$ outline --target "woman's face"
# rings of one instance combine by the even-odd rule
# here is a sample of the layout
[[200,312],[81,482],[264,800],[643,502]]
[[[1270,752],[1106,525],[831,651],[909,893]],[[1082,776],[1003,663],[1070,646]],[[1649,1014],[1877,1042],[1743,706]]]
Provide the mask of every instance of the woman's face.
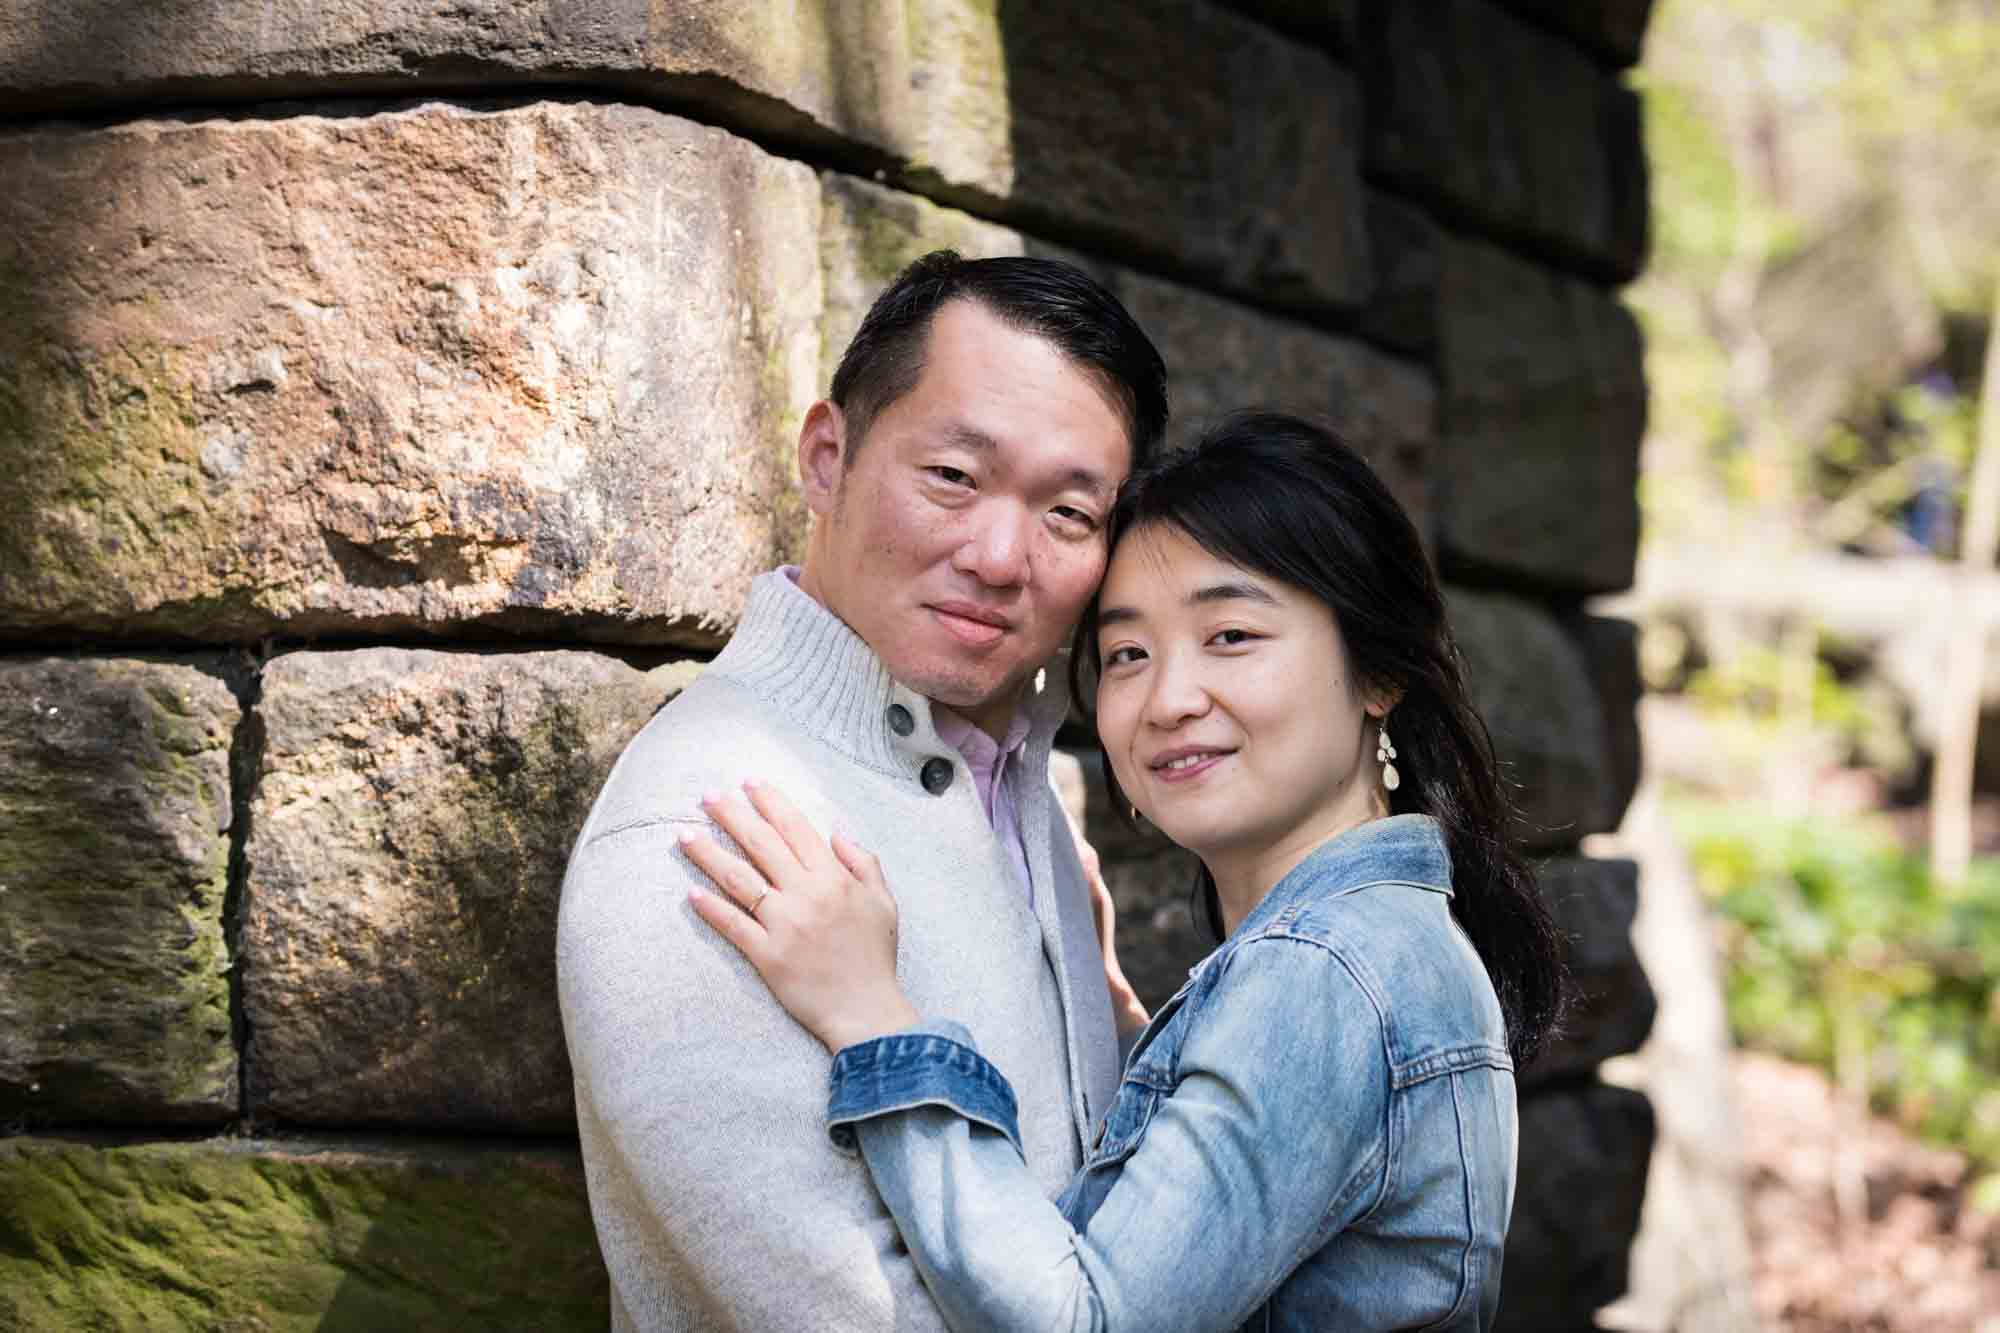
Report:
[[1101,594],[1098,642],[1100,677],[1096,703],[1099,735],[1120,786],[1141,814],[1175,841],[1201,855],[1221,875],[1223,862],[1252,872],[1268,858],[1287,866],[1326,838],[1382,813],[1372,709],[1354,675],[1332,610],[1311,594],[1221,560],[1171,526],[1155,524],[1129,532],[1112,556]]

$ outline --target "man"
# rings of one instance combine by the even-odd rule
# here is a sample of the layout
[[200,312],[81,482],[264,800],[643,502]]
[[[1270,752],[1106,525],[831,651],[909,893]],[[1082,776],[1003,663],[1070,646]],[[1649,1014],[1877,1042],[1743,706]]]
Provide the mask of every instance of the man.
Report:
[[899,901],[901,979],[920,1009],[964,1021],[1016,1086],[1026,1159],[1049,1194],[1066,1183],[1116,1085],[1118,1048],[1083,868],[1046,774],[1053,733],[1068,708],[1059,670],[1041,670],[1060,649],[1104,571],[1103,521],[1120,480],[1158,442],[1167,414],[1161,358],[1116,300],[1074,267],[1029,258],[968,261],[941,251],[912,264],[873,306],[800,432],[798,465],[814,524],[803,567],[759,576],[729,647],[627,747],[580,834],[564,886],[558,936],[559,984],[593,1217],[612,1282],[614,1329],[932,1329],[942,1324],[861,1165],[833,1149],[822,1127],[829,1058],[780,1008],[741,957],[694,916],[685,897],[699,875],[676,850],[680,834],[709,826],[698,806],[707,794],[739,801],[746,778],[774,783],[825,833],[841,830],[876,854]]

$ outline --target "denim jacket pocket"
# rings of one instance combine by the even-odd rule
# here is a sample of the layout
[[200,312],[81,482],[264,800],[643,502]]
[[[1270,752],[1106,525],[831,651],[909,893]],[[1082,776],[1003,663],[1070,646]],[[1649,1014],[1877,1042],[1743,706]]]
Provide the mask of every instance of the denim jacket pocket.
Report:
[[1189,1017],[1188,998],[1195,981],[1194,977],[1162,1007],[1135,1046],[1109,1111],[1086,1155],[1086,1169],[1122,1160],[1137,1146],[1162,1099],[1171,1094],[1178,1082],[1178,1053]]
[[1087,1168],[1123,1160],[1136,1148],[1164,1097],[1172,1091],[1171,1083],[1164,1078],[1165,1071],[1135,1066],[1126,1075],[1086,1160]]

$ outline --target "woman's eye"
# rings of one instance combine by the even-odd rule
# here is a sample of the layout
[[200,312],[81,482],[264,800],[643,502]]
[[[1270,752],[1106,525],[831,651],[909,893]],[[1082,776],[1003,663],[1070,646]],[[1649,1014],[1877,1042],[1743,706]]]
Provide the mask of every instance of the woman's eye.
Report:
[[1105,655],[1103,663],[1105,668],[1123,665],[1143,660],[1144,654],[1141,649],[1129,645],[1114,649]]
[[1226,646],[1241,646],[1252,642],[1260,637],[1250,631],[1239,629],[1224,629],[1215,634],[1212,641]]

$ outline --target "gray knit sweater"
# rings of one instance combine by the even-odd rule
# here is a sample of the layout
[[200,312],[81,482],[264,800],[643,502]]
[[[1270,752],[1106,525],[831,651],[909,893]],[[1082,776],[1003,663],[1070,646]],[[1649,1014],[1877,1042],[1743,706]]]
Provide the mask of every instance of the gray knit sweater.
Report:
[[[1013,790],[1027,844],[1035,902],[1025,902],[961,756],[934,733],[928,700],[893,681],[869,647],[780,571],[756,579],[740,627],[724,652],[632,741],[605,784],[572,854],[560,910],[556,963],[592,1212],[612,1284],[614,1330],[871,1330],[943,1328],[859,1160],[836,1153],[823,1128],[830,1056],[774,1002],[753,970],[689,910],[685,890],[696,873],[676,851],[677,834],[705,824],[697,800],[754,776],[775,783],[824,833],[840,829],[877,854],[900,907],[899,978],[919,1011],[964,1022],[1017,1090],[1027,1164],[1051,1196],[1066,1183],[1117,1084],[1117,1045],[1080,866],[1045,773],[1054,731],[1067,704],[1054,670],[1028,704],[1036,721]],[[909,710],[909,735],[891,726],[891,705]]]

